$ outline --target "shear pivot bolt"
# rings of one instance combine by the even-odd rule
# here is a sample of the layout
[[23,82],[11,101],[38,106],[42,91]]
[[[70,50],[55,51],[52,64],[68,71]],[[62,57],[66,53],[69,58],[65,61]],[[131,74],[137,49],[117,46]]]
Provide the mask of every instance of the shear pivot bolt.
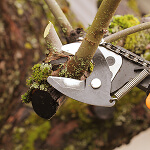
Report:
[[101,80],[97,78],[93,79],[91,82],[91,86],[95,89],[99,88],[101,85]]

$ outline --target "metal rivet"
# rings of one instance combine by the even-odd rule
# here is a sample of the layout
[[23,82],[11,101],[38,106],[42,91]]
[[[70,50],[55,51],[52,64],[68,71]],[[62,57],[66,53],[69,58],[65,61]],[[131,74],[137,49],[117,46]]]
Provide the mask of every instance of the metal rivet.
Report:
[[108,56],[106,59],[107,62],[109,66],[113,66],[115,63],[115,58],[111,56]]
[[100,87],[101,85],[101,80],[97,78],[93,79],[91,82],[91,86],[95,89]]

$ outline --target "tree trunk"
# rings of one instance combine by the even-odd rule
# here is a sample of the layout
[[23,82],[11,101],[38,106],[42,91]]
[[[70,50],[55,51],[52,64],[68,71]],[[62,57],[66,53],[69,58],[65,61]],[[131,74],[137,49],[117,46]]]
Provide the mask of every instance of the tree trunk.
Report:
[[[46,23],[46,14],[43,8],[43,3],[38,2],[24,1],[20,2],[16,1],[1,0],[0,9],[0,75],[1,78],[0,87],[0,132],[1,130],[0,137],[1,143],[3,143],[5,148],[9,150],[8,141],[9,141],[11,146],[12,139],[9,135],[14,127],[18,123],[28,116],[30,111],[33,111],[29,107],[25,110],[26,106],[21,102],[21,94],[27,90],[26,85],[26,79],[28,75],[29,71],[29,67],[34,63],[44,58],[44,53],[43,55],[42,49],[44,49],[44,45],[41,41],[42,34],[44,30]],[[6,126],[9,126],[8,132],[4,130]],[[38,10],[40,14],[36,14]],[[7,140],[4,139],[7,138]],[[2,144],[0,148],[1,149]]]

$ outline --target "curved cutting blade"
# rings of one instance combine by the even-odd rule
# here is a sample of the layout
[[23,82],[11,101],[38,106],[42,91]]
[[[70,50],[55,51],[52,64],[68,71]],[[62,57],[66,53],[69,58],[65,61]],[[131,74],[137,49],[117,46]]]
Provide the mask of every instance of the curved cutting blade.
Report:
[[[114,105],[115,103],[115,101],[114,100],[111,104],[110,100],[111,98],[110,94],[111,84],[111,79],[112,75],[110,71],[107,63],[106,60],[98,48],[93,58],[94,65],[95,63],[94,69],[90,76],[84,81],[74,80],[76,79],[70,79],[66,78],[49,76],[47,80],[49,84],[50,84],[56,89],[62,93],[76,100],[89,104],[93,105],[110,107]],[[101,86],[98,88],[93,88],[91,85],[91,83],[93,79],[99,79],[101,82]],[[64,80],[65,78],[65,82]]]

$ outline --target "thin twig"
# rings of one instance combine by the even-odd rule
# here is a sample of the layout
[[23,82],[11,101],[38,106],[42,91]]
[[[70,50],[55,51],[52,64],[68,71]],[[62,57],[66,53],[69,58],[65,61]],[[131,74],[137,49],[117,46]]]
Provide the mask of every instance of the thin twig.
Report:
[[143,31],[141,30],[149,29],[150,27],[150,22],[145,22],[147,23],[144,23],[131,27],[118,32],[113,34],[109,36],[104,38],[104,41],[110,43],[108,42],[112,42],[124,37],[125,37],[130,34],[132,34],[136,32]]
[[69,32],[73,30],[73,29],[68,20],[57,3],[55,0],[45,0],[46,3],[54,16],[61,27],[64,34],[67,36],[71,33]]

